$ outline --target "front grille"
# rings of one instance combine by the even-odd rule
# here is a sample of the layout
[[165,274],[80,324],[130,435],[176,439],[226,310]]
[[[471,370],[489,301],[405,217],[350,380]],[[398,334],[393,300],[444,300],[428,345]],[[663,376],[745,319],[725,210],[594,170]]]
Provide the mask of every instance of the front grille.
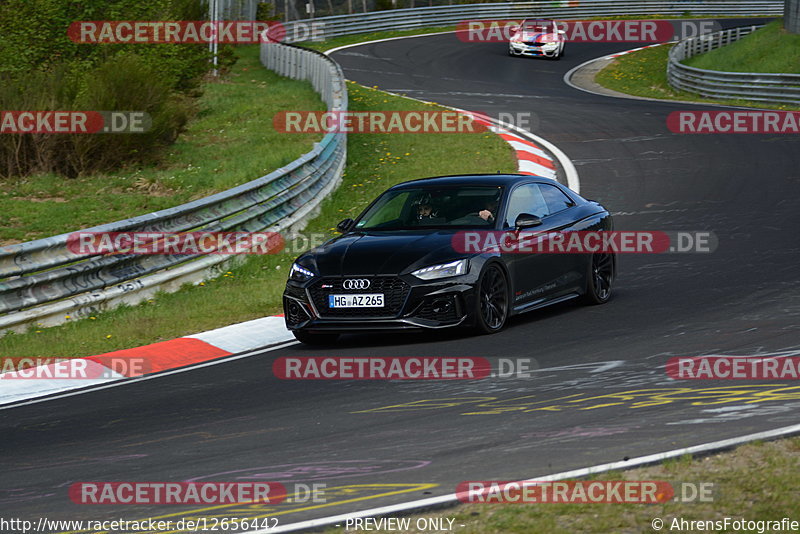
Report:
[[287,284],[285,291],[286,295],[293,297],[302,301],[306,300],[306,296],[304,291],[302,288]]
[[524,43],[527,44],[525,45],[537,47],[541,47],[544,43],[540,43],[533,41],[529,41]]
[[[400,314],[410,291],[410,286],[397,277],[353,277],[346,278],[366,278],[370,280],[370,288],[351,290],[341,288],[345,278],[324,278],[311,285],[308,289],[309,294],[318,312],[321,317],[395,317]],[[328,294],[370,294],[372,293],[384,293],[384,307],[378,308],[328,308]],[[332,287],[322,288],[323,285]]]

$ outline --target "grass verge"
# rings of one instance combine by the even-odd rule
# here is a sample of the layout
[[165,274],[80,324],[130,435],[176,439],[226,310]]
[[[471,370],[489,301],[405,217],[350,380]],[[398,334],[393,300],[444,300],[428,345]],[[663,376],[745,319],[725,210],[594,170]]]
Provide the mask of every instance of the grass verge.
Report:
[[[290,265],[296,254],[250,256],[241,264],[200,285],[186,286],[176,293],[158,295],[150,301],[134,307],[121,307],[92,318],[69,322],[56,327],[36,329],[20,334],[8,334],[0,339],[0,355],[7,357],[73,357],[100,353],[152,343],[264,316],[279,312],[281,296]],[[342,218],[355,216],[380,192],[401,181],[439,174],[485,172],[515,172],[516,160],[511,149],[501,138],[489,133],[470,134],[352,134],[348,136],[347,170],[341,185],[321,206],[321,213],[309,223],[306,232],[334,235],[333,228]],[[351,111],[428,110],[435,107],[348,82]],[[211,129],[225,127],[209,123]]]
[[309,83],[283,78],[259,65],[258,46],[236,48],[239,59],[229,75],[219,81],[204,83],[204,93],[198,103],[198,114],[158,166],[122,169],[112,174],[100,174],[70,179],[52,175],[40,175],[0,182],[0,211],[3,215],[0,227],[0,246],[45,237],[164,209],[244,183],[285,165],[311,149],[322,136],[315,134],[285,136],[263,125],[279,110],[325,110],[324,105]]
[[631,95],[658,99],[720,104],[745,107],[753,107],[786,110],[800,110],[800,106],[773,103],[725,99],[714,99],[704,98],[689,92],[675,90],[668,84],[666,72],[669,52],[673,45],[665,45],[648,48],[627,54],[619,57],[598,73],[595,77],[596,82],[606,88]]
[[[784,517],[799,521],[800,497],[796,484],[796,474],[800,468],[800,437],[765,443],[757,442],[741,446],[733,451],[696,459],[687,456],[654,466],[620,472],[610,472],[590,478],[598,480],[666,481],[670,483],[679,497],[683,491],[688,498],[699,484],[713,483],[710,499],[652,504],[469,504],[428,514],[411,516],[411,527],[421,518],[438,518],[453,519],[453,530],[465,534],[506,534],[511,533],[540,534],[581,533],[594,534],[648,532],[693,532],[710,531],[718,533],[749,532],[780,532],[772,528],[739,529],[708,526],[691,528],[680,526],[680,521],[722,521],[726,518],[759,521],[779,521]],[[662,529],[653,528],[654,519],[662,520]],[[413,528],[391,532],[425,532]]]
[[710,70],[738,72],[781,73],[800,74],[800,35],[791,34],[783,28],[783,19],[778,19],[768,24],[764,27],[750,34],[731,44],[685,60],[684,63],[693,67]]

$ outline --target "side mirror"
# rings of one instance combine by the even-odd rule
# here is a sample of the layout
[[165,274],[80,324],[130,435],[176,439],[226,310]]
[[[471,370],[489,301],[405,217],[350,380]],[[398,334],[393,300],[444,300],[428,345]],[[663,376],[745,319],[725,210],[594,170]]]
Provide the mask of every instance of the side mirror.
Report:
[[522,213],[516,218],[515,225],[515,229],[522,229],[542,225],[542,220],[538,217],[532,214]]
[[347,233],[353,226],[355,221],[350,218],[346,218],[337,224],[336,229],[341,233]]
[[520,28],[520,26],[514,25],[513,25],[509,27],[509,30],[512,35],[513,34],[517,32]]
[[566,31],[564,30],[558,30],[558,34],[561,35],[566,35]]

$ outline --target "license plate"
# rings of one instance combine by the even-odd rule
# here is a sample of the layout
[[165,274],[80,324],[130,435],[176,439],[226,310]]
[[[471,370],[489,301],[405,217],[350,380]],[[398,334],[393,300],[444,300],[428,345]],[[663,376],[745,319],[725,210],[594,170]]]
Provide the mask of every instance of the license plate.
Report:
[[346,295],[328,295],[329,308],[359,308],[384,307],[384,294],[348,294]]

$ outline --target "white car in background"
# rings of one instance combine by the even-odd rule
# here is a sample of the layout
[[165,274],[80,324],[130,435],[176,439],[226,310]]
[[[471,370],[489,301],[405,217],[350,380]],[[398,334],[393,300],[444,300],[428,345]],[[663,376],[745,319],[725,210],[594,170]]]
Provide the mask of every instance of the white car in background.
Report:
[[554,59],[560,59],[564,54],[566,29],[566,24],[547,19],[526,19],[518,26],[511,28],[512,32],[509,44],[509,56],[541,56]]

